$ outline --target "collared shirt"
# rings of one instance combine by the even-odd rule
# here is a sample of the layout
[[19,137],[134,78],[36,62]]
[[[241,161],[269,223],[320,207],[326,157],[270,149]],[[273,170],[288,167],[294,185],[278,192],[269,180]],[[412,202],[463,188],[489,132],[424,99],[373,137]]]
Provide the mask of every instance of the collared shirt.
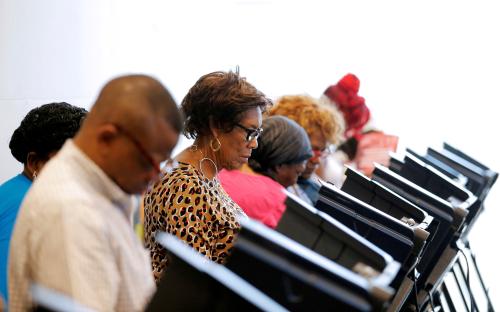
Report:
[[69,139],[53,160],[48,162],[28,193],[19,213],[12,240],[9,261],[9,308],[11,312],[28,310],[32,304],[29,289],[31,283],[35,283],[70,297],[79,304],[100,311],[137,311],[142,310],[155,289],[149,258],[132,229],[129,216],[132,197],[124,192],[91,160]]

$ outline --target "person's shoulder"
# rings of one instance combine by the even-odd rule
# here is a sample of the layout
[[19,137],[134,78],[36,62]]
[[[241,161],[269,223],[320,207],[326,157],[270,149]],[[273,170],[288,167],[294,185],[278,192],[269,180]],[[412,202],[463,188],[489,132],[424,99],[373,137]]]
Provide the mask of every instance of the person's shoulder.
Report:
[[264,192],[268,193],[270,190],[275,191],[279,191],[281,192],[284,188],[279,183],[267,176],[258,174],[251,174],[239,171],[240,170],[224,171],[224,170],[218,175],[224,187],[233,188],[237,188],[241,193],[246,191],[242,189],[242,185],[249,189],[246,192],[253,193],[257,191],[260,192]]
[[[112,202],[107,203],[90,196],[77,195],[66,193],[41,194],[42,190],[32,192],[30,190],[24,200],[21,207],[17,222],[30,229],[39,233],[46,233],[64,230],[65,233],[85,232],[86,233],[102,233],[107,231],[109,221],[104,211],[112,206]],[[109,203],[109,207],[105,206]]]
[[259,176],[260,186],[263,190],[262,192],[262,196],[274,201],[282,203],[286,197],[285,188],[280,184],[276,181],[266,176]]
[[10,192],[14,190],[22,188],[24,189],[28,189],[31,184],[31,182],[27,177],[22,174],[19,174],[13,177],[12,177],[8,180],[0,184],[0,192]]
[[40,179],[40,181],[36,181],[27,193],[22,205],[24,209],[28,209],[32,215],[39,217],[54,217],[69,212],[74,215],[80,214],[85,215],[89,215],[94,213],[92,208],[96,205],[97,202],[101,202],[99,194],[90,191],[81,184],[74,181]]
[[231,185],[244,183],[249,180],[251,181],[253,180],[253,176],[243,172],[239,170],[229,170],[223,169],[218,173],[218,177],[222,184],[226,187],[227,185],[231,186]]
[[275,190],[280,190],[280,191],[284,190],[284,187],[276,181],[272,179],[269,177],[262,175],[257,175],[259,176],[255,176],[255,180],[259,182],[262,186],[266,188],[270,187]]
[[171,184],[181,184],[187,183],[189,184],[198,182],[203,180],[203,176],[196,168],[189,164],[185,163],[179,163],[177,167],[174,168],[161,179],[161,183],[164,184],[168,183]]
[[158,181],[146,192],[145,197],[149,197],[164,196],[167,191],[175,193],[184,192],[189,191],[194,188],[201,188],[197,192],[199,193],[204,184],[203,182],[203,178],[199,172],[192,166],[188,164],[183,163],[179,163],[176,167],[172,169],[167,173]]
[[241,171],[242,170],[235,169],[233,170],[223,169],[218,173],[219,177],[229,178],[232,177],[240,178],[238,177],[250,176],[250,175]]
[[10,179],[1,185],[0,186],[0,206],[5,205],[9,206],[12,205],[19,205],[25,196],[29,189],[31,185],[31,181],[23,175],[20,174]]

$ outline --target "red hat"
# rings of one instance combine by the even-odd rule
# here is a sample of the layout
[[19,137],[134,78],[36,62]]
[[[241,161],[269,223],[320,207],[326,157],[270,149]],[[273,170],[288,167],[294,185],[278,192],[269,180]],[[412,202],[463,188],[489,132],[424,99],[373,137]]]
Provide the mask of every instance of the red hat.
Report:
[[327,88],[324,93],[330,100],[334,102],[337,108],[343,113],[346,124],[345,136],[349,138],[353,136],[357,138],[361,136],[362,128],[368,121],[370,117],[370,112],[368,108],[365,104],[365,99],[357,94],[360,86],[360,80],[353,74],[347,74],[335,85],[333,85]]

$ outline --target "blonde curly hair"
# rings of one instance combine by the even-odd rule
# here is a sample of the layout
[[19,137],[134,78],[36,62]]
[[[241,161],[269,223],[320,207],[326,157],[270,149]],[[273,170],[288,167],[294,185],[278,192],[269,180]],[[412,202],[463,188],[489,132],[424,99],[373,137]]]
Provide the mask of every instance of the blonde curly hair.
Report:
[[341,141],[344,128],[344,123],[343,118],[340,112],[328,106],[322,104],[316,99],[308,95],[287,95],[279,98],[267,113],[271,116],[276,115],[285,116],[295,121],[305,129],[310,138],[314,132],[319,130],[330,144],[337,144]]

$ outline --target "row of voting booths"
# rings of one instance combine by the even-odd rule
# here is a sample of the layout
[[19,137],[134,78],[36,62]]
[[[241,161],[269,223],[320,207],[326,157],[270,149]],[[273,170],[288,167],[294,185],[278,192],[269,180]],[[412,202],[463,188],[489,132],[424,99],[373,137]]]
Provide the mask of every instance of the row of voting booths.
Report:
[[225,266],[208,261],[172,236],[163,233],[157,238],[169,252],[170,264],[156,294],[147,309],[151,311],[433,311],[494,311],[467,236],[484,209],[484,202],[499,174],[452,146],[444,144],[440,150],[429,148],[424,155],[408,149],[404,155],[393,155],[388,167],[376,165],[372,176],[368,178],[355,170],[347,167],[345,181],[340,189],[329,183],[322,183],[319,199],[314,207],[289,194],[286,203],[287,208],[275,231],[253,220],[242,220],[242,229],[236,241],[230,258]]

